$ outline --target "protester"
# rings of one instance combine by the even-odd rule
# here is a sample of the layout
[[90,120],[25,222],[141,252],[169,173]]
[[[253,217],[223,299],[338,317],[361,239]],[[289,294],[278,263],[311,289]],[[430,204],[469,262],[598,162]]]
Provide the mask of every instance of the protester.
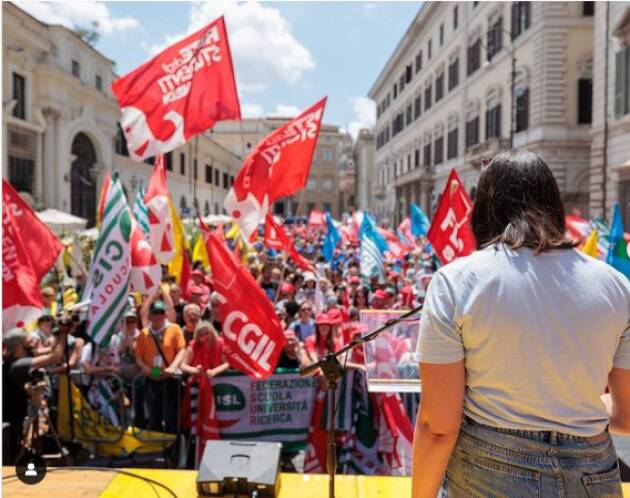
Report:
[[285,330],[286,344],[282,352],[276,368],[293,369],[303,368],[311,364],[309,357],[305,352],[303,342],[299,340],[296,334],[293,330]]
[[136,363],[148,381],[148,392],[150,409],[149,428],[155,430],[161,430],[171,433],[177,433],[177,403],[173,402],[179,399],[179,392],[178,379],[169,377],[176,373],[173,365],[178,353],[185,348],[186,344],[181,328],[176,323],[172,323],[166,318],[167,306],[163,301],[155,301],[150,305],[149,320],[149,326],[143,329],[136,342],[135,351]]
[[216,376],[226,371],[229,366],[226,360],[226,353],[223,341],[218,335],[211,323],[206,321],[199,321],[195,327],[194,336],[186,348],[180,364],[178,365],[183,372],[193,376],[197,376],[201,375],[211,378]]
[[184,323],[183,329],[182,329],[186,343],[189,344],[193,338],[194,333],[201,317],[201,309],[196,303],[191,303],[185,306],[183,313]]
[[315,322],[312,316],[313,308],[309,302],[305,301],[300,305],[299,312],[299,318],[288,327],[296,334],[299,341],[304,342],[307,338],[315,333]]
[[187,303],[182,297],[182,291],[180,286],[174,282],[169,285],[169,294],[173,303],[173,307],[176,315],[175,322],[179,325],[183,327],[184,323],[183,310]]

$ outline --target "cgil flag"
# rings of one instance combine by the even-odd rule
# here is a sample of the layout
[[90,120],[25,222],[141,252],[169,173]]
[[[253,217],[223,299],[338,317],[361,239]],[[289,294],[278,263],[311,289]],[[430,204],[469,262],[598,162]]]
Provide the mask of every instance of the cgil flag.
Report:
[[131,278],[130,283],[132,291],[141,293],[145,296],[151,296],[157,289],[161,283],[162,275],[162,269],[155,256],[143,230],[132,214],[131,254]]
[[313,155],[317,142],[325,105],[325,97],[298,116],[274,131],[262,140],[245,160],[223,204],[227,212],[239,225],[246,242],[251,242],[257,228],[264,219],[269,207],[278,199],[295,193],[306,186]]
[[137,222],[144,233],[145,233],[146,237],[150,237],[150,229],[149,214],[148,209],[144,201],[145,192],[142,186],[140,186],[136,194],[134,202],[133,210],[133,214]]
[[120,181],[116,174],[107,195],[102,225],[93,255],[87,284],[83,299],[89,301],[87,333],[95,343],[101,346],[107,346],[118,325],[118,320],[127,306],[131,272],[131,242],[132,223],[130,210]]
[[615,203],[613,207],[613,214],[609,237],[609,248],[607,258],[607,263],[611,265],[630,279],[630,255],[628,251],[628,244],[624,238],[624,234],[622,218],[619,204]]
[[149,241],[156,257],[159,263],[165,265],[169,263],[175,255],[174,226],[170,196],[167,183],[166,174],[163,156],[159,155],[156,159],[155,164],[144,199],[148,211],[149,225]]
[[43,306],[41,299],[39,286],[42,279],[50,269],[63,249],[63,244],[37,216],[8,181],[2,178],[2,222],[3,228],[2,251],[2,317],[3,329],[5,333],[21,323],[26,324],[37,318]]
[[150,60],[113,83],[112,90],[121,107],[122,115],[120,122],[127,141],[130,157],[136,161],[166,153],[187,142],[190,138],[211,128],[215,122],[225,120],[240,120],[240,108],[224,18],[220,17],[201,29],[167,48]]
[[246,268],[242,267],[223,241],[215,233],[207,233],[205,239],[211,266],[213,270],[212,277],[213,287],[218,296],[220,320],[223,325],[222,336],[229,350],[227,358],[231,367],[239,370],[256,379],[264,379],[271,375],[275,369],[279,358],[286,341],[283,329],[272,304],[265,293]]

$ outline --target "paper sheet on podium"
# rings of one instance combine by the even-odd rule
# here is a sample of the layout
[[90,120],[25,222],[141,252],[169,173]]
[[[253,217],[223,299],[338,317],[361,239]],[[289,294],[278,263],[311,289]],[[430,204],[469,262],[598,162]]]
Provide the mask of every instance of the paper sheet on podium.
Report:
[[[375,339],[364,345],[364,350],[368,384],[368,391],[373,392],[397,392],[401,393],[416,392],[421,392],[418,364],[412,359],[416,348],[419,329],[419,314],[417,316],[404,321],[384,331]],[[360,319],[364,335],[375,330],[392,318],[396,318],[408,311],[404,310],[361,310]]]

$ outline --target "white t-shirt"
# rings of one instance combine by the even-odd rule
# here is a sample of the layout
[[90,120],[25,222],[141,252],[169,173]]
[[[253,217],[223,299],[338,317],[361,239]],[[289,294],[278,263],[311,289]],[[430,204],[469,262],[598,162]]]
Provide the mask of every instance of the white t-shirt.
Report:
[[538,255],[526,247],[516,251],[491,247],[455,261],[440,269],[430,282],[422,314],[416,359],[421,362],[442,364],[465,360],[466,382],[464,413],[481,424],[512,429],[558,431],[579,436],[593,436],[604,430],[608,422],[607,412],[600,397],[604,392],[612,366],[630,370],[630,282],[612,267],[575,250],[554,250]]

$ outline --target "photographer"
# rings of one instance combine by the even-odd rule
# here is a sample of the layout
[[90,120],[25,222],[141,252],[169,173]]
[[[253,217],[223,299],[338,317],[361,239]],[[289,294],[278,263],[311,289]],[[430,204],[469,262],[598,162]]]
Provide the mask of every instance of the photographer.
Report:
[[33,372],[39,369],[53,365],[62,359],[63,351],[60,343],[56,344],[49,353],[33,357],[31,338],[21,329],[15,327],[4,336],[3,345],[3,422],[9,422],[10,428],[9,455],[5,455],[4,463],[12,462],[16,456],[20,445],[24,420],[27,413],[28,399],[24,384],[29,381]]

